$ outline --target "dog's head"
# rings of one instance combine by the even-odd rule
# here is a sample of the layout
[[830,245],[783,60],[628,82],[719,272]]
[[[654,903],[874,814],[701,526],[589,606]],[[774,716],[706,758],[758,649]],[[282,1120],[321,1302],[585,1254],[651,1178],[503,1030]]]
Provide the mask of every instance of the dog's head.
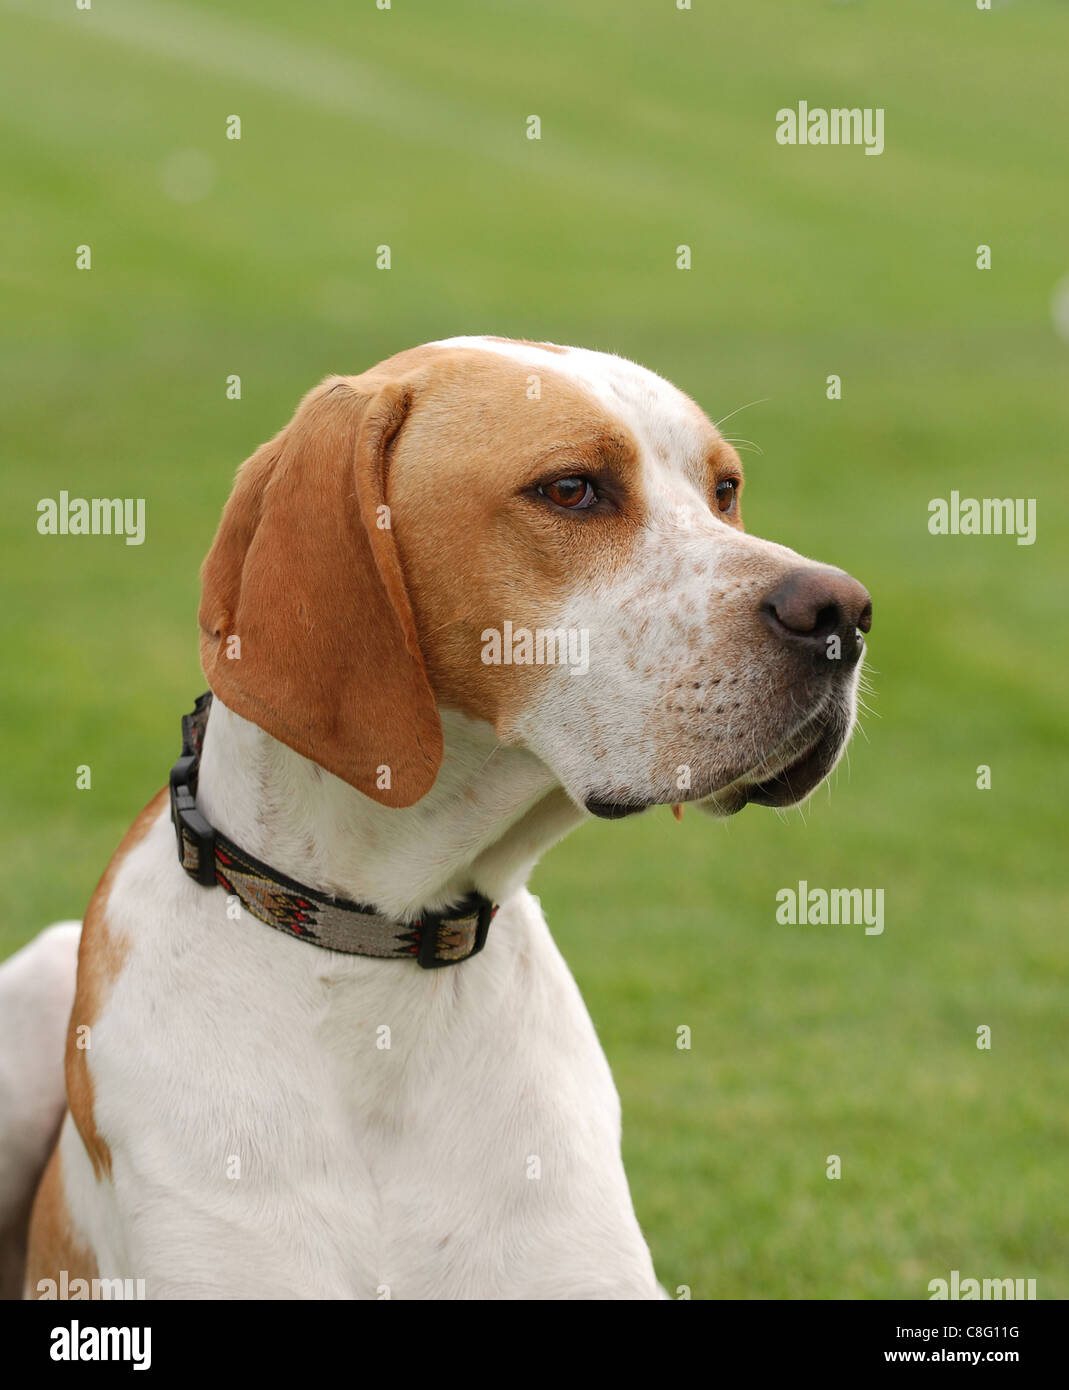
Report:
[[475,338],[450,340],[400,354],[361,376],[332,378],[306,396],[289,426],[244,464],[203,571],[202,662],[213,689],[233,710],[384,805],[411,806],[431,789],[442,754],[441,707],[487,722],[503,744],[524,746],[542,760],[576,803],[610,818],[664,803],[695,802],[717,815],[748,804],[789,805],[805,797],[834,767],[852,729],[870,597],[851,576],[743,532],[739,457],[695,403],[655,374],[617,357],[574,348]]

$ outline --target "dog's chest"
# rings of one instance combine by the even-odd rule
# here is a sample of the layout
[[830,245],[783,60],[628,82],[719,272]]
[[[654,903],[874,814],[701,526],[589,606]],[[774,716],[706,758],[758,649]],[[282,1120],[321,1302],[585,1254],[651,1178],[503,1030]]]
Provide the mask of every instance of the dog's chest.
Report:
[[142,861],[113,895],[113,923],[132,942],[123,970],[94,1030],[92,1059],[97,1125],[113,1152],[112,1190],[79,1180],[76,1136],[64,1139],[74,1192],[102,1257],[162,1296],[215,1288],[219,1296],[421,1297],[595,1295],[625,1286],[638,1294],[653,1282],[648,1253],[635,1221],[619,1154],[619,1106],[609,1071],[581,998],[546,929],[534,900],[522,893],[503,908],[483,956],[450,969],[427,973],[406,962],[350,960],[286,939],[259,923],[220,921],[221,895],[179,882],[178,927],[146,929],[144,890],[165,867],[151,864],[148,843]]

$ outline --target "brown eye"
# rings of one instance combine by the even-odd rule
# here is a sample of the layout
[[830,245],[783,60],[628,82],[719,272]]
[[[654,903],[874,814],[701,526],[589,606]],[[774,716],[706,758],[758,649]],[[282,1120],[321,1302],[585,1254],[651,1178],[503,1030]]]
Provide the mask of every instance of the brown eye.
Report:
[[539,487],[539,492],[558,507],[570,510],[584,509],[594,504],[599,498],[589,479],[577,475],[565,477]]
[[717,486],[715,492],[717,507],[721,513],[727,513],[731,511],[737,495],[738,483],[737,479],[727,479],[720,482]]

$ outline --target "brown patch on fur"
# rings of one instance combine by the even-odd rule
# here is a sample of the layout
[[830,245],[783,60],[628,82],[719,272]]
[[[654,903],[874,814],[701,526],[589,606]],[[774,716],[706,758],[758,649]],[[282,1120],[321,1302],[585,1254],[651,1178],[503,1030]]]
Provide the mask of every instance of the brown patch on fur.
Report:
[[[529,367],[489,350],[424,346],[399,353],[358,377],[332,377],[305,397],[290,424],[243,465],[202,573],[201,656],[212,689],[235,711],[383,805],[411,806],[433,786],[443,748],[437,701],[493,722],[502,734],[548,672],[544,665],[487,666],[481,660],[483,629],[549,625],[574,586],[626,563],[646,506],[638,488],[638,446],[628,430],[583,387],[547,368],[537,402],[527,397]],[[532,497],[539,481],[571,471],[612,475],[620,504],[580,519],[559,514]],[[227,659],[227,638],[241,637],[241,660]],[[381,765],[390,767],[391,786],[379,787]],[[388,529],[377,523],[388,507]]]
[[[436,349],[390,460],[387,490],[406,581],[432,685],[442,703],[490,722],[504,738],[552,670],[551,665],[483,663],[483,631],[502,631],[504,622],[532,630],[552,626],[572,591],[612,575],[632,562],[634,541],[647,511],[639,474],[639,448],[631,432],[580,384],[549,368],[542,377],[540,400],[527,396],[529,366],[493,352],[467,347]],[[587,513],[567,514],[537,496],[538,483],[570,473],[587,474],[604,481],[608,504]]]
[[77,1046],[79,1028],[94,1024],[123,965],[127,951],[126,944],[112,936],[108,929],[106,910],[116,874],[126,856],[144,837],[168,802],[169,793],[166,788],[160,791],[141,812],[127,832],[100,879],[86,911],[79,945],[77,987],[68,1030],[66,1056],[66,1079],[69,1109],[99,1181],[103,1173],[111,1175],[111,1152],[95,1126],[93,1084],[88,1065],[88,1051]]
[[[201,662],[213,690],[230,708],[304,756],[386,806],[408,806],[419,800],[432,786],[442,757],[441,727],[408,600],[384,493],[386,460],[412,404],[413,386],[385,364],[359,377],[332,377],[304,397],[291,423],[243,464],[202,571]],[[228,656],[229,638],[241,638],[240,660]]]
[[[727,441],[717,437],[706,465],[709,479],[708,496],[710,509],[719,519],[741,531],[745,530],[742,515],[742,495],[745,484],[744,471],[737,450]],[[719,482],[730,477],[738,478],[738,487],[734,504],[729,513],[720,513],[716,496],[716,487]]]
[[29,1250],[26,1272],[27,1287],[36,1297],[39,1280],[49,1279],[59,1283],[61,1272],[66,1270],[69,1283],[79,1278],[89,1280],[99,1277],[99,1270],[95,1256],[74,1231],[63,1179],[61,1154],[58,1145],[50,1157],[37,1192],[30,1225]]

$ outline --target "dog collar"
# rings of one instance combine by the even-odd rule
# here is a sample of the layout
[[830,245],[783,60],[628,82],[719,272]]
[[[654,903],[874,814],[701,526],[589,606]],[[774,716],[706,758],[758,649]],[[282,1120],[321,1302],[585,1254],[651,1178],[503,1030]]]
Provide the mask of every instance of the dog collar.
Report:
[[483,949],[497,905],[475,892],[458,905],[441,912],[424,912],[413,922],[399,922],[370,907],[312,889],[276,871],[238,847],[209,824],[196,805],[199,763],[212,696],[210,691],[197,698],[193,712],[182,718],[182,754],[170,773],[171,818],[175,828],[179,862],[188,875],[205,888],[221,886],[259,920],[295,938],[337,952],[370,957],[416,959],[422,968],[431,969],[463,962]]

